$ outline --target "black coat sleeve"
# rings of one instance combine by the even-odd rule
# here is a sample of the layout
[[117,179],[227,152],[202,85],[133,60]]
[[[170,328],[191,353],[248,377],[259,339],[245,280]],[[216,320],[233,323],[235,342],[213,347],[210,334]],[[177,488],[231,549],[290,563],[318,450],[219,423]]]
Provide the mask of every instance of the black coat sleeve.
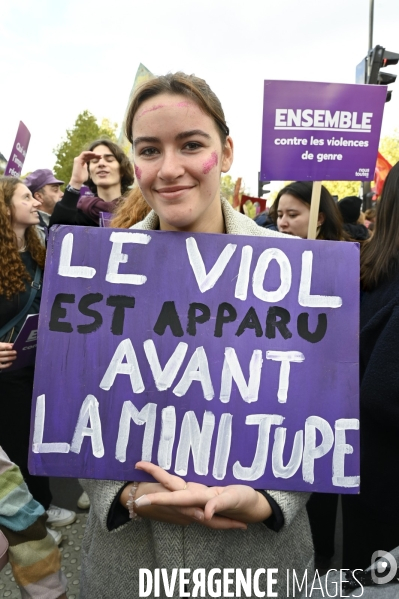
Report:
[[80,196],[70,191],[65,191],[61,200],[55,205],[53,213],[50,218],[49,227],[56,225],[68,225],[91,226],[99,226],[93,220],[76,207]]

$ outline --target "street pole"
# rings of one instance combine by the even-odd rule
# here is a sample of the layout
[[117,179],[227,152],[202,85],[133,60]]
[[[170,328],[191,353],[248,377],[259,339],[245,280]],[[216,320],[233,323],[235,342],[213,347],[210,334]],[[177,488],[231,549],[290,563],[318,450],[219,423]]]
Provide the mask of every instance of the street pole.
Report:
[[369,32],[368,47],[368,51],[370,51],[373,47],[373,30],[374,10],[374,0],[369,0]]
[[[373,47],[373,32],[374,10],[374,0],[369,0],[369,24],[368,41],[367,64],[367,72],[368,76],[370,75],[371,65],[370,55],[370,51]],[[364,211],[370,208],[372,203],[369,195],[371,191],[371,184],[367,181],[363,181],[363,205],[362,207]]]

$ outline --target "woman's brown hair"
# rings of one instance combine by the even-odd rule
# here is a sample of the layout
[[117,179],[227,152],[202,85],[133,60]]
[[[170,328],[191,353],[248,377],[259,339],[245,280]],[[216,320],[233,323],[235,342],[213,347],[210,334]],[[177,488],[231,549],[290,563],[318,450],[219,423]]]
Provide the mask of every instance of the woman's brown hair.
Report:
[[[1,265],[0,286],[0,295],[4,295],[8,300],[14,295],[25,290],[25,282],[30,281],[31,277],[28,272],[20,256],[18,249],[17,238],[12,228],[13,208],[12,199],[18,185],[24,183],[16,177],[0,177],[0,261]],[[26,248],[30,253],[35,262],[42,268],[44,267],[45,257],[46,251],[41,241],[35,226],[30,226],[26,229],[25,236]]]
[[[100,145],[104,145],[108,148],[120,165],[121,187],[122,196],[134,182],[134,176],[133,167],[129,159],[120,147],[115,143],[108,139],[99,139],[94,141],[89,145],[88,150],[93,151]],[[85,183],[96,196],[97,194],[97,186],[95,185],[90,177],[90,170],[89,173],[89,178]]]
[[399,161],[390,171],[386,179],[380,200],[377,207],[375,224],[373,236],[363,244],[361,252],[360,273],[362,288],[369,291],[391,278],[399,269]]
[[161,94],[181,95],[187,97],[192,100],[208,115],[213,118],[218,128],[223,147],[229,134],[229,129],[226,124],[223,110],[220,102],[216,95],[211,89],[205,80],[199,78],[194,75],[188,75],[182,72],[156,77],[146,82],[137,89],[128,110],[125,126],[126,137],[133,144],[132,131],[133,119],[140,106],[148,99]]
[[[343,230],[341,215],[333,198],[327,189],[322,184],[321,191],[319,213],[323,213],[324,220],[319,229],[317,239],[338,241],[345,240],[347,237]],[[274,202],[269,211],[269,215],[277,226],[277,213],[279,201],[282,195],[287,194],[291,195],[310,207],[313,186],[312,182],[297,181],[289,184],[280,190]]]
[[138,222],[142,221],[147,215],[152,210],[143,197],[139,188],[134,188],[127,194],[125,198],[118,206],[115,212],[112,220],[110,226],[116,228],[129,228]]

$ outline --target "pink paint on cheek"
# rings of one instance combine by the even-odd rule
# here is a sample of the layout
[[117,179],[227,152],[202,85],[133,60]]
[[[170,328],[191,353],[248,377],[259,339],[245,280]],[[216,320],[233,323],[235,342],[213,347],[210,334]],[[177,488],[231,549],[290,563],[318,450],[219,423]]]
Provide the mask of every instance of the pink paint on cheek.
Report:
[[178,103],[175,105],[178,107],[186,107],[190,106],[190,103],[186,101],[182,101]]
[[216,151],[212,152],[211,156],[207,161],[203,163],[203,172],[204,174],[208,174],[218,163],[218,156],[216,152],[214,152]]
[[142,175],[142,170],[136,165],[134,165],[134,168],[137,179],[140,180]]

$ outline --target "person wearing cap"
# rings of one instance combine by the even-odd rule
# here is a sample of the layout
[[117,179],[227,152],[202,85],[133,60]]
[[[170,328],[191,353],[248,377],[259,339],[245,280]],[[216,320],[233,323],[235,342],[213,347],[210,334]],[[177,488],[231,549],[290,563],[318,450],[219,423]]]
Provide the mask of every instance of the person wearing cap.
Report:
[[41,220],[41,224],[47,227],[49,226],[50,218],[53,213],[55,205],[60,201],[63,196],[63,193],[60,186],[64,184],[64,181],[56,179],[53,173],[50,169],[37,169],[28,175],[25,180],[25,184],[30,190],[34,198],[41,202],[41,208],[38,212]]
[[358,196],[347,196],[339,201],[338,205],[343,221],[343,228],[349,235],[352,240],[359,241],[366,241],[369,237],[369,233],[366,227],[362,224],[358,223],[360,217],[362,201]]

